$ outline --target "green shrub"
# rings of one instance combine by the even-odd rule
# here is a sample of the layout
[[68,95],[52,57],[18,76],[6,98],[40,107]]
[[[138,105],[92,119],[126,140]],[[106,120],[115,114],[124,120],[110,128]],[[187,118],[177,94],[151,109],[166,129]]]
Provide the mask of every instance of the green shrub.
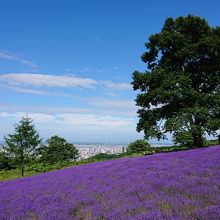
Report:
[[67,142],[65,139],[58,136],[53,136],[46,141],[48,143],[45,145],[43,145],[38,149],[40,157],[40,161],[43,162],[52,163],[50,164],[55,163],[63,161],[68,161],[75,160],[77,159],[79,154],[78,151],[73,144]]
[[215,140],[207,140],[205,141],[205,145],[208,146],[218,145],[219,143],[218,139],[213,139]]
[[177,144],[182,146],[186,146],[193,147],[194,141],[192,135],[193,134],[189,131],[180,131],[178,132],[174,132],[173,136],[173,140],[174,144]]
[[112,154],[104,153],[100,153],[98,154],[97,154],[88,158],[88,160],[104,160],[117,159],[122,157],[124,155],[120,154]]
[[130,143],[127,148],[127,153],[130,154],[137,153],[152,152],[150,145],[146,140],[137,140],[135,141]]
[[2,169],[7,170],[14,169],[15,167],[13,159],[8,156],[10,155],[7,155],[7,153],[3,151],[0,151],[0,170],[4,170]]
[[177,151],[186,150],[190,149],[192,147],[184,146],[177,146],[173,145],[175,146],[166,146],[156,147],[152,148],[155,153],[168,152],[173,152]]

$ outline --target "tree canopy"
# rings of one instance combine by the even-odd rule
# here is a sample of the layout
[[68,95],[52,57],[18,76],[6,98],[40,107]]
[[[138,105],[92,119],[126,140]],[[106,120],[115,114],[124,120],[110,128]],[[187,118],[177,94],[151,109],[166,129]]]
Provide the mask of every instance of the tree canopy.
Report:
[[73,144],[69,143],[63,138],[56,135],[51,137],[46,141],[46,145],[41,146],[40,151],[41,156],[41,160],[48,163],[53,163],[61,161],[72,160],[74,160],[78,158],[78,151]]
[[14,160],[16,164],[20,166],[21,172],[21,176],[24,176],[24,168],[26,163],[34,152],[37,146],[40,144],[41,140],[39,134],[36,130],[32,119],[26,116],[27,117],[23,117],[19,123],[14,125],[15,130],[13,134],[9,134],[8,137],[5,137],[6,147],[5,149],[10,155]]
[[147,64],[147,70],[144,72],[135,71],[133,74],[133,80],[132,84],[134,90],[139,90],[136,100],[136,104],[140,107],[138,111],[139,121],[137,127],[137,131],[144,131],[146,139],[151,138],[164,139],[167,132],[172,133],[175,142],[180,142],[184,137],[190,141],[192,146],[203,146],[203,138],[205,133],[217,135],[217,130],[220,129],[220,27],[210,27],[206,20],[196,16],[188,15],[187,17],[167,18],[161,32],[150,36],[145,45],[147,50],[142,56],[142,61]]
[[145,140],[141,140],[141,139],[130,143],[127,147],[127,153],[144,153],[145,151],[149,151],[150,149],[150,144]]

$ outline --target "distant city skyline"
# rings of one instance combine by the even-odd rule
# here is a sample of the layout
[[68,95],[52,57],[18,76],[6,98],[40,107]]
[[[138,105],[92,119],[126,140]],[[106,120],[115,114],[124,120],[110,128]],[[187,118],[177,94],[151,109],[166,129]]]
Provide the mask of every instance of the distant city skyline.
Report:
[[[121,0],[103,1],[99,0],[89,1],[30,1],[26,0],[14,1],[9,0],[1,3],[0,12],[0,24],[1,28],[0,45],[0,141],[3,141],[3,136],[13,132],[13,124],[18,123],[22,116],[27,115],[33,119],[37,130],[44,139],[56,134],[65,138],[69,141],[75,143],[127,143],[136,139],[143,138],[143,133],[139,134],[136,130],[137,118],[135,102],[136,94],[131,87],[132,75],[134,70],[145,71],[146,65],[139,59],[145,50],[144,44],[150,35],[160,32],[166,18],[170,16],[174,18],[191,14],[206,18],[211,26],[219,26],[220,16],[219,10],[220,2],[216,0],[210,1],[181,1],[175,0],[165,1],[161,0],[151,1],[129,1]],[[171,143],[169,134],[168,140],[163,143]],[[155,139],[151,143],[158,143]]]

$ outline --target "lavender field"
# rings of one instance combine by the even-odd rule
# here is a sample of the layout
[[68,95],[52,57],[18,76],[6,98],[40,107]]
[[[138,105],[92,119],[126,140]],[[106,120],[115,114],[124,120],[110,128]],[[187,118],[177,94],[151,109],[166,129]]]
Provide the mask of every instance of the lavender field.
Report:
[[100,162],[69,168],[57,171],[5,182],[0,182],[0,220],[8,219],[55,220],[76,219],[99,220],[106,219],[145,220],[164,219],[175,220],[179,219],[215,220],[220,219],[220,146],[196,149],[181,152],[165,153],[133,158],[128,158],[110,161]]

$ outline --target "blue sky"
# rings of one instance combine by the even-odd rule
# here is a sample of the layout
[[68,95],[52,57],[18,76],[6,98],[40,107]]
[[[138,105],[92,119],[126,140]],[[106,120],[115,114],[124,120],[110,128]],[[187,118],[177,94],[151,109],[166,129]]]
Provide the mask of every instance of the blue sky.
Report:
[[211,26],[219,26],[220,16],[219,10],[220,2],[216,0],[210,1],[205,0],[201,1],[158,0],[154,1],[139,0],[135,1],[115,0],[108,1],[98,0],[48,1],[39,0],[31,1],[25,0],[15,1],[9,0],[0,2],[0,26],[1,30],[0,39],[0,140],[3,140],[3,136],[13,131],[13,124],[17,122],[26,114],[33,118],[40,135],[45,138],[55,134],[62,136],[73,142],[128,142],[144,136],[136,132],[136,124],[138,119],[136,115],[137,109],[134,100],[136,94],[130,86],[132,71],[137,70],[142,71],[146,69],[145,64],[141,62],[140,57],[145,50],[144,44],[150,35],[160,31],[167,16],[176,17],[191,14],[200,16],[205,18]]

